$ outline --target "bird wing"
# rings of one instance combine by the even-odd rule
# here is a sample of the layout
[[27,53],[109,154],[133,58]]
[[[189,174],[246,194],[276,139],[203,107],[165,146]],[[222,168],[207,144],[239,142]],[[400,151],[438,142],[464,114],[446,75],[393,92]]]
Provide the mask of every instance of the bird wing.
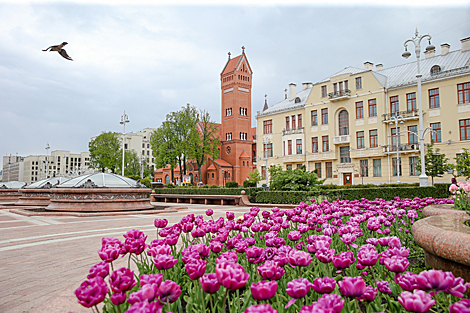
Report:
[[73,61],[71,57],[70,58],[64,49],[61,49],[59,52],[60,55],[66,59],[69,60]]

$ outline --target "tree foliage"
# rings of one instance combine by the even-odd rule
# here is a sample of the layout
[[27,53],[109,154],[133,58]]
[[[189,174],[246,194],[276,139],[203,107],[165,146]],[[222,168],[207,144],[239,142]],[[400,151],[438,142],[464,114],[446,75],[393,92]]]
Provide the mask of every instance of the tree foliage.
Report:
[[305,166],[291,170],[284,170],[277,168],[271,171],[270,170],[271,178],[270,189],[278,191],[313,191],[318,189],[317,186],[322,184],[326,179],[320,180],[315,172],[310,172],[306,171]]
[[119,138],[120,134],[113,132],[104,132],[89,142],[90,162],[90,167],[92,168],[101,170],[103,173],[106,170],[110,170],[114,174],[119,166],[119,161],[121,149],[120,150],[121,141]]
[[[441,153],[439,148],[434,149],[434,144],[432,143],[427,145],[426,144],[425,165],[425,171],[426,175],[432,178],[432,183],[434,186],[434,177],[441,177],[447,172],[453,169],[453,165],[448,163],[449,159],[444,156],[446,155]],[[418,162],[417,166],[416,164],[417,171],[421,172],[421,162]]]
[[470,157],[469,150],[465,148],[463,148],[463,153],[462,153],[454,159],[456,160],[456,164],[455,169],[457,170],[458,174],[456,175],[461,176],[466,177],[466,181],[470,179]]
[[171,181],[174,181],[174,169],[177,163],[176,150],[176,141],[173,135],[173,126],[170,121],[166,120],[162,124],[157,130],[153,132],[151,136],[150,143],[152,149],[152,153],[155,159],[155,164],[157,168],[165,167],[166,165],[170,165],[171,169]]
[[193,158],[197,164],[199,177],[201,178],[201,169],[207,160],[207,156],[211,156],[215,160],[218,156],[218,149],[221,143],[218,137],[218,129],[217,125],[211,118],[210,114],[201,108],[197,117],[197,121],[191,134],[189,156],[192,160]]

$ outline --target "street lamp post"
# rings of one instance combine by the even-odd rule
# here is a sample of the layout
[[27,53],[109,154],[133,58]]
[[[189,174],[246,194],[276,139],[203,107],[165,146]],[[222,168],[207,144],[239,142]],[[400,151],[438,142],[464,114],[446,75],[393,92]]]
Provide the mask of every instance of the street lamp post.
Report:
[[46,180],[48,177],[48,164],[49,152],[48,152],[50,148],[49,142],[48,144],[47,142],[46,148],[45,148],[47,152],[46,159],[46,172],[45,170],[46,176]]
[[141,157],[141,179],[143,179],[144,169],[144,165],[145,157],[143,154]]
[[400,124],[403,124],[403,117],[400,115],[395,115],[390,118],[395,122],[390,122],[390,125],[394,125],[392,124],[395,123],[396,142],[397,160],[396,164],[397,168],[397,174],[398,180],[397,178],[397,183],[401,183],[400,180],[400,167],[399,148],[399,140],[400,132],[398,129],[398,122],[400,119]]
[[406,40],[404,44],[405,50],[401,57],[407,58],[411,56],[411,53],[407,51],[407,43],[412,42],[415,46],[415,52],[417,60],[417,74],[418,98],[419,128],[419,132],[421,164],[421,172],[419,178],[420,186],[428,186],[428,178],[425,172],[425,162],[424,141],[423,118],[422,102],[421,87],[421,82],[420,63],[421,43],[422,39],[428,38],[430,44],[426,47],[426,51],[430,51],[435,50],[435,48],[430,41],[433,38],[427,34],[420,37],[416,28],[415,36],[411,39]]
[[263,137],[263,144],[264,156],[266,163],[265,171],[266,187],[268,184],[268,156],[266,146],[266,145],[271,143],[270,139],[265,137],[264,139]]
[[128,118],[128,116],[125,112],[125,110],[124,109],[124,113],[121,117],[120,125],[121,123],[123,126],[123,139],[122,148],[123,152],[122,157],[122,176],[124,176],[125,158],[125,124],[130,122]]

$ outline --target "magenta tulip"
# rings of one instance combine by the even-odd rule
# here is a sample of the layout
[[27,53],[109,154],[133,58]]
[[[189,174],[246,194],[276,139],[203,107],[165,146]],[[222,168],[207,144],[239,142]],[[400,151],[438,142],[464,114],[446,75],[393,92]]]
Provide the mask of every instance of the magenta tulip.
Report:
[[168,220],[166,219],[155,219],[154,224],[155,227],[158,228],[163,228],[167,226],[168,222]]
[[345,250],[338,255],[333,255],[332,260],[333,266],[338,269],[343,269],[347,268],[352,264],[354,263],[356,259],[354,257],[353,252],[349,251],[345,252]]
[[417,280],[417,274],[409,272],[407,272],[403,274],[397,279],[399,286],[406,291],[410,291],[410,292],[416,289],[418,289]]
[[99,263],[92,266],[89,271],[91,273],[86,277],[89,279],[94,278],[92,277],[100,276],[103,278],[104,278],[109,275],[109,263],[103,261]]
[[122,292],[118,293],[113,293],[110,297],[111,302],[115,305],[118,306],[125,302],[126,298],[126,294],[125,292]]
[[409,261],[405,258],[400,256],[393,256],[389,258],[387,258],[383,261],[385,265],[388,270],[395,273],[401,273],[405,271],[409,265]]
[[366,290],[361,296],[357,297],[358,300],[365,302],[370,302],[374,301],[377,295],[377,288],[373,288],[372,286],[368,286],[367,285]]
[[232,290],[236,290],[242,288],[247,282],[250,277],[250,274],[246,273],[244,269],[241,265],[237,263],[227,262],[222,262],[216,264],[215,272],[218,280],[221,285],[228,289]]
[[161,284],[163,276],[161,273],[156,273],[158,274],[144,274],[140,276],[140,284],[142,287],[147,284],[155,284],[158,286]]
[[137,283],[135,279],[134,278],[134,272],[131,270],[125,267],[119,269],[112,272],[109,278],[109,282],[111,290],[116,293],[121,292],[125,292],[132,289]]
[[213,214],[213,210],[211,209],[207,209],[205,213],[207,216],[212,216]]
[[215,273],[210,273],[208,274],[204,274],[199,280],[201,284],[203,291],[207,293],[213,294],[217,292],[220,288],[220,284],[217,279],[217,277]]
[[312,261],[313,260],[309,253],[303,251],[295,250],[290,250],[292,251],[288,252],[287,257],[289,264],[293,267],[299,266],[304,267],[308,266]]
[[206,270],[206,266],[207,262],[206,261],[197,259],[198,260],[193,260],[185,265],[185,268],[191,280],[196,280],[203,276]]
[[332,292],[335,289],[336,285],[336,280],[327,276],[323,278],[316,278],[313,283],[312,286],[313,290],[318,293],[323,294],[327,293],[328,294]]
[[389,286],[389,282],[387,281],[376,281],[377,287],[380,292],[387,295],[392,293],[392,291]]
[[315,309],[311,312],[318,313],[324,312],[327,313],[339,313],[342,311],[345,301],[339,295],[335,294],[325,294],[320,297],[315,305]]
[[128,299],[127,300],[128,303],[132,305],[133,304],[137,302],[141,302],[147,300],[150,302],[154,300],[158,289],[158,285],[154,284],[147,284],[137,291],[130,294]]
[[156,268],[160,270],[166,270],[172,268],[178,261],[178,259],[175,259],[172,255],[160,254],[158,255],[157,255],[153,258],[153,262]]
[[161,302],[161,303],[165,304],[168,303],[172,303],[176,301],[182,292],[180,286],[174,282],[170,280],[165,280],[167,281],[162,282],[157,290],[156,294]]
[[344,277],[343,280],[339,281],[338,283],[341,294],[347,297],[357,297],[363,295],[366,290],[366,284],[362,278],[363,277],[357,276],[359,277]]
[[306,278],[297,278],[299,279],[294,279],[291,281],[287,283],[287,286],[286,291],[289,296],[293,298],[293,299],[289,301],[285,307],[286,308],[287,308],[293,304],[297,299],[305,297],[312,285]]
[[436,290],[438,292],[444,291],[452,286],[454,282],[455,278],[453,274],[449,272],[446,273],[441,270],[437,270],[431,269],[433,270],[423,271],[417,275],[416,279],[418,288],[424,291]]
[[410,312],[425,313],[433,306],[435,302],[430,295],[425,292],[421,290],[414,290],[413,293],[404,290],[398,298],[398,300],[405,309]]
[[258,301],[262,301],[270,299],[276,294],[277,290],[277,282],[275,281],[261,281],[257,283],[252,283],[251,288],[252,295],[254,299]]
[[75,294],[77,298],[79,303],[83,306],[89,308],[101,303],[104,299],[109,290],[105,281],[100,275],[95,277],[87,280],[81,283],[81,285],[75,290]]
[[277,310],[273,309],[271,305],[267,304],[261,304],[257,305],[253,305],[247,308],[244,312],[245,313],[277,313]]
[[163,306],[163,304],[159,302],[149,302],[148,300],[144,300],[144,301],[135,303],[125,312],[128,313],[148,313],[161,312],[161,310]]
[[280,267],[277,262],[273,261],[266,261],[266,262],[258,267],[257,272],[263,279],[270,280],[278,280],[282,277],[285,272],[284,268]]
[[446,290],[444,291],[447,293],[457,297],[463,297],[463,296],[466,291],[469,286],[470,288],[470,284],[466,284],[463,278],[459,277],[457,279],[456,277],[452,285]]
[[449,306],[449,309],[450,313],[470,313],[470,300],[468,299],[463,299]]

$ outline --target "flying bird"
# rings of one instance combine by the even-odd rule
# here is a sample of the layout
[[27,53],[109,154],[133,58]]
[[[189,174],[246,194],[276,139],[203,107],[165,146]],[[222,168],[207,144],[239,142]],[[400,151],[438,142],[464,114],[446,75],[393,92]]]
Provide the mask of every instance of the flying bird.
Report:
[[62,48],[69,43],[65,42],[61,43],[63,44],[48,47],[48,48],[41,51],[56,51],[64,58],[68,60],[69,60],[73,61],[71,57],[69,57],[65,50]]

